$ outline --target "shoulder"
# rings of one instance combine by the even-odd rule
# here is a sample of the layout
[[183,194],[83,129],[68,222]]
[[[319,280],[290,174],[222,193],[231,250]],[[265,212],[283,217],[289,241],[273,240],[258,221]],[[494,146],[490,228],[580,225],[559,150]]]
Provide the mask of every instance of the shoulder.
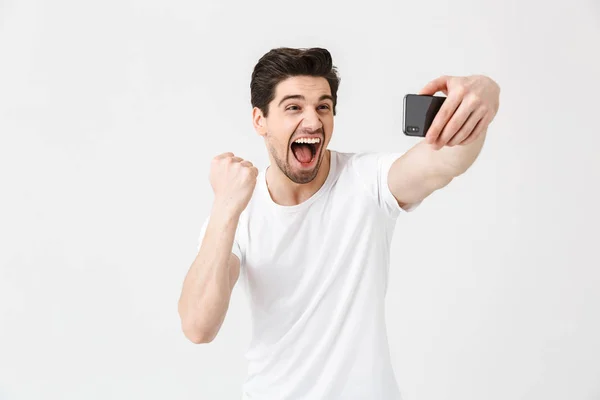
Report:
[[355,168],[368,159],[371,152],[346,152],[334,150],[330,150],[332,158],[335,158],[336,163],[338,171],[341,172]]
[[343,152],[332,150],[332,157],[335,156],[340,172],[347,171],[359,176],[372,176],[372,174],[386,173],[389,169],[395,160],[403,154],[398,152],[374,151],[348,152]]
[[388,184],[388,175],[393,163],[404,153],[387,151],[363,151],[365,152],[345,153],[339,153],[336,155],[340,158],[342,166],[339,173],[347,178],[342,180],[348,185],[353,187],[362,189],[362,193],[374,200],[376,205],[384,211],[385,215],[393,217],[397,216],[401,211],[398,203],[391,191]]

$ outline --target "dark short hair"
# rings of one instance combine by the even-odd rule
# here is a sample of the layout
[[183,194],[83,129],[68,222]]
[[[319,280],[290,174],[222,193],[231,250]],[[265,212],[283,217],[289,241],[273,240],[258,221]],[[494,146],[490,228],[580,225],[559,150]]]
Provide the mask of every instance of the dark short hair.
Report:
[[322,48],[295,48],[280,47],[271,50],[260,58],[253,71],[250,86],[252,106],[260,109],[267,118],[269,103],[274,99],[276,86],[282,81],[293,76],[304,76],[323,77],[328,81],[333,99],[333,115],[336,115],[337,93],[340,81],[336,68],[333,64],[330,52]]

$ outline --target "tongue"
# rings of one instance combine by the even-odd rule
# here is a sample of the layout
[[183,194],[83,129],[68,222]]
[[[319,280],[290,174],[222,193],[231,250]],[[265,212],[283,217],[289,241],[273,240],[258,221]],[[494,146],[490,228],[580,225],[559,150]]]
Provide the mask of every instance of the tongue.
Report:
[[312,153],[309,144],[294,144],[292,147],[294,154],[298,161],[302,163],[308,163],[311,161],[312,157]]

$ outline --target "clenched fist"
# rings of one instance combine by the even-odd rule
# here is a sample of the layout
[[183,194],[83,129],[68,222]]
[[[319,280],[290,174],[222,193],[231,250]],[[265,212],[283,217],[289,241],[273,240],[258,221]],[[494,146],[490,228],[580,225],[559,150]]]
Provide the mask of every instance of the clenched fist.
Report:
[[209,179],[215,195],[215,205],[235,215],[239,216],[248,204],[252,196],[257,180],[258,170],[251,162],[235,156],[233,153],[229,152],[218,155],[212,160]]

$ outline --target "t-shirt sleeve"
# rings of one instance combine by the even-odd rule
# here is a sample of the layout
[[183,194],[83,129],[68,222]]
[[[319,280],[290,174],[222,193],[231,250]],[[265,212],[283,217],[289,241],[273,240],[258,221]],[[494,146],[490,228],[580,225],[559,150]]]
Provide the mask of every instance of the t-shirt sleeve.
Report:
[[368,153],[358,153],[353,156],[352,167],[359,177],[368,193],[373,196],[380,208],[390,217],[395,217],[404,212],[408,212],[412,211],[419,206],[421,202],[411,204],[404,208],[401,208],[391,191],[388,184],[388,175],[391,167],[395,160],[403,154],[400,153],[366,152]]
[[[233,243],[232,249],[232,253],[236,255],[242,263],[242,252],[240,244],[239,235],[238,233],[239,229],[239,224],[236,230],[236,234]],[[210,219],[210,214],[205,220],[201,228],[200,233],[197,244],[197,252],[199,251]]]

